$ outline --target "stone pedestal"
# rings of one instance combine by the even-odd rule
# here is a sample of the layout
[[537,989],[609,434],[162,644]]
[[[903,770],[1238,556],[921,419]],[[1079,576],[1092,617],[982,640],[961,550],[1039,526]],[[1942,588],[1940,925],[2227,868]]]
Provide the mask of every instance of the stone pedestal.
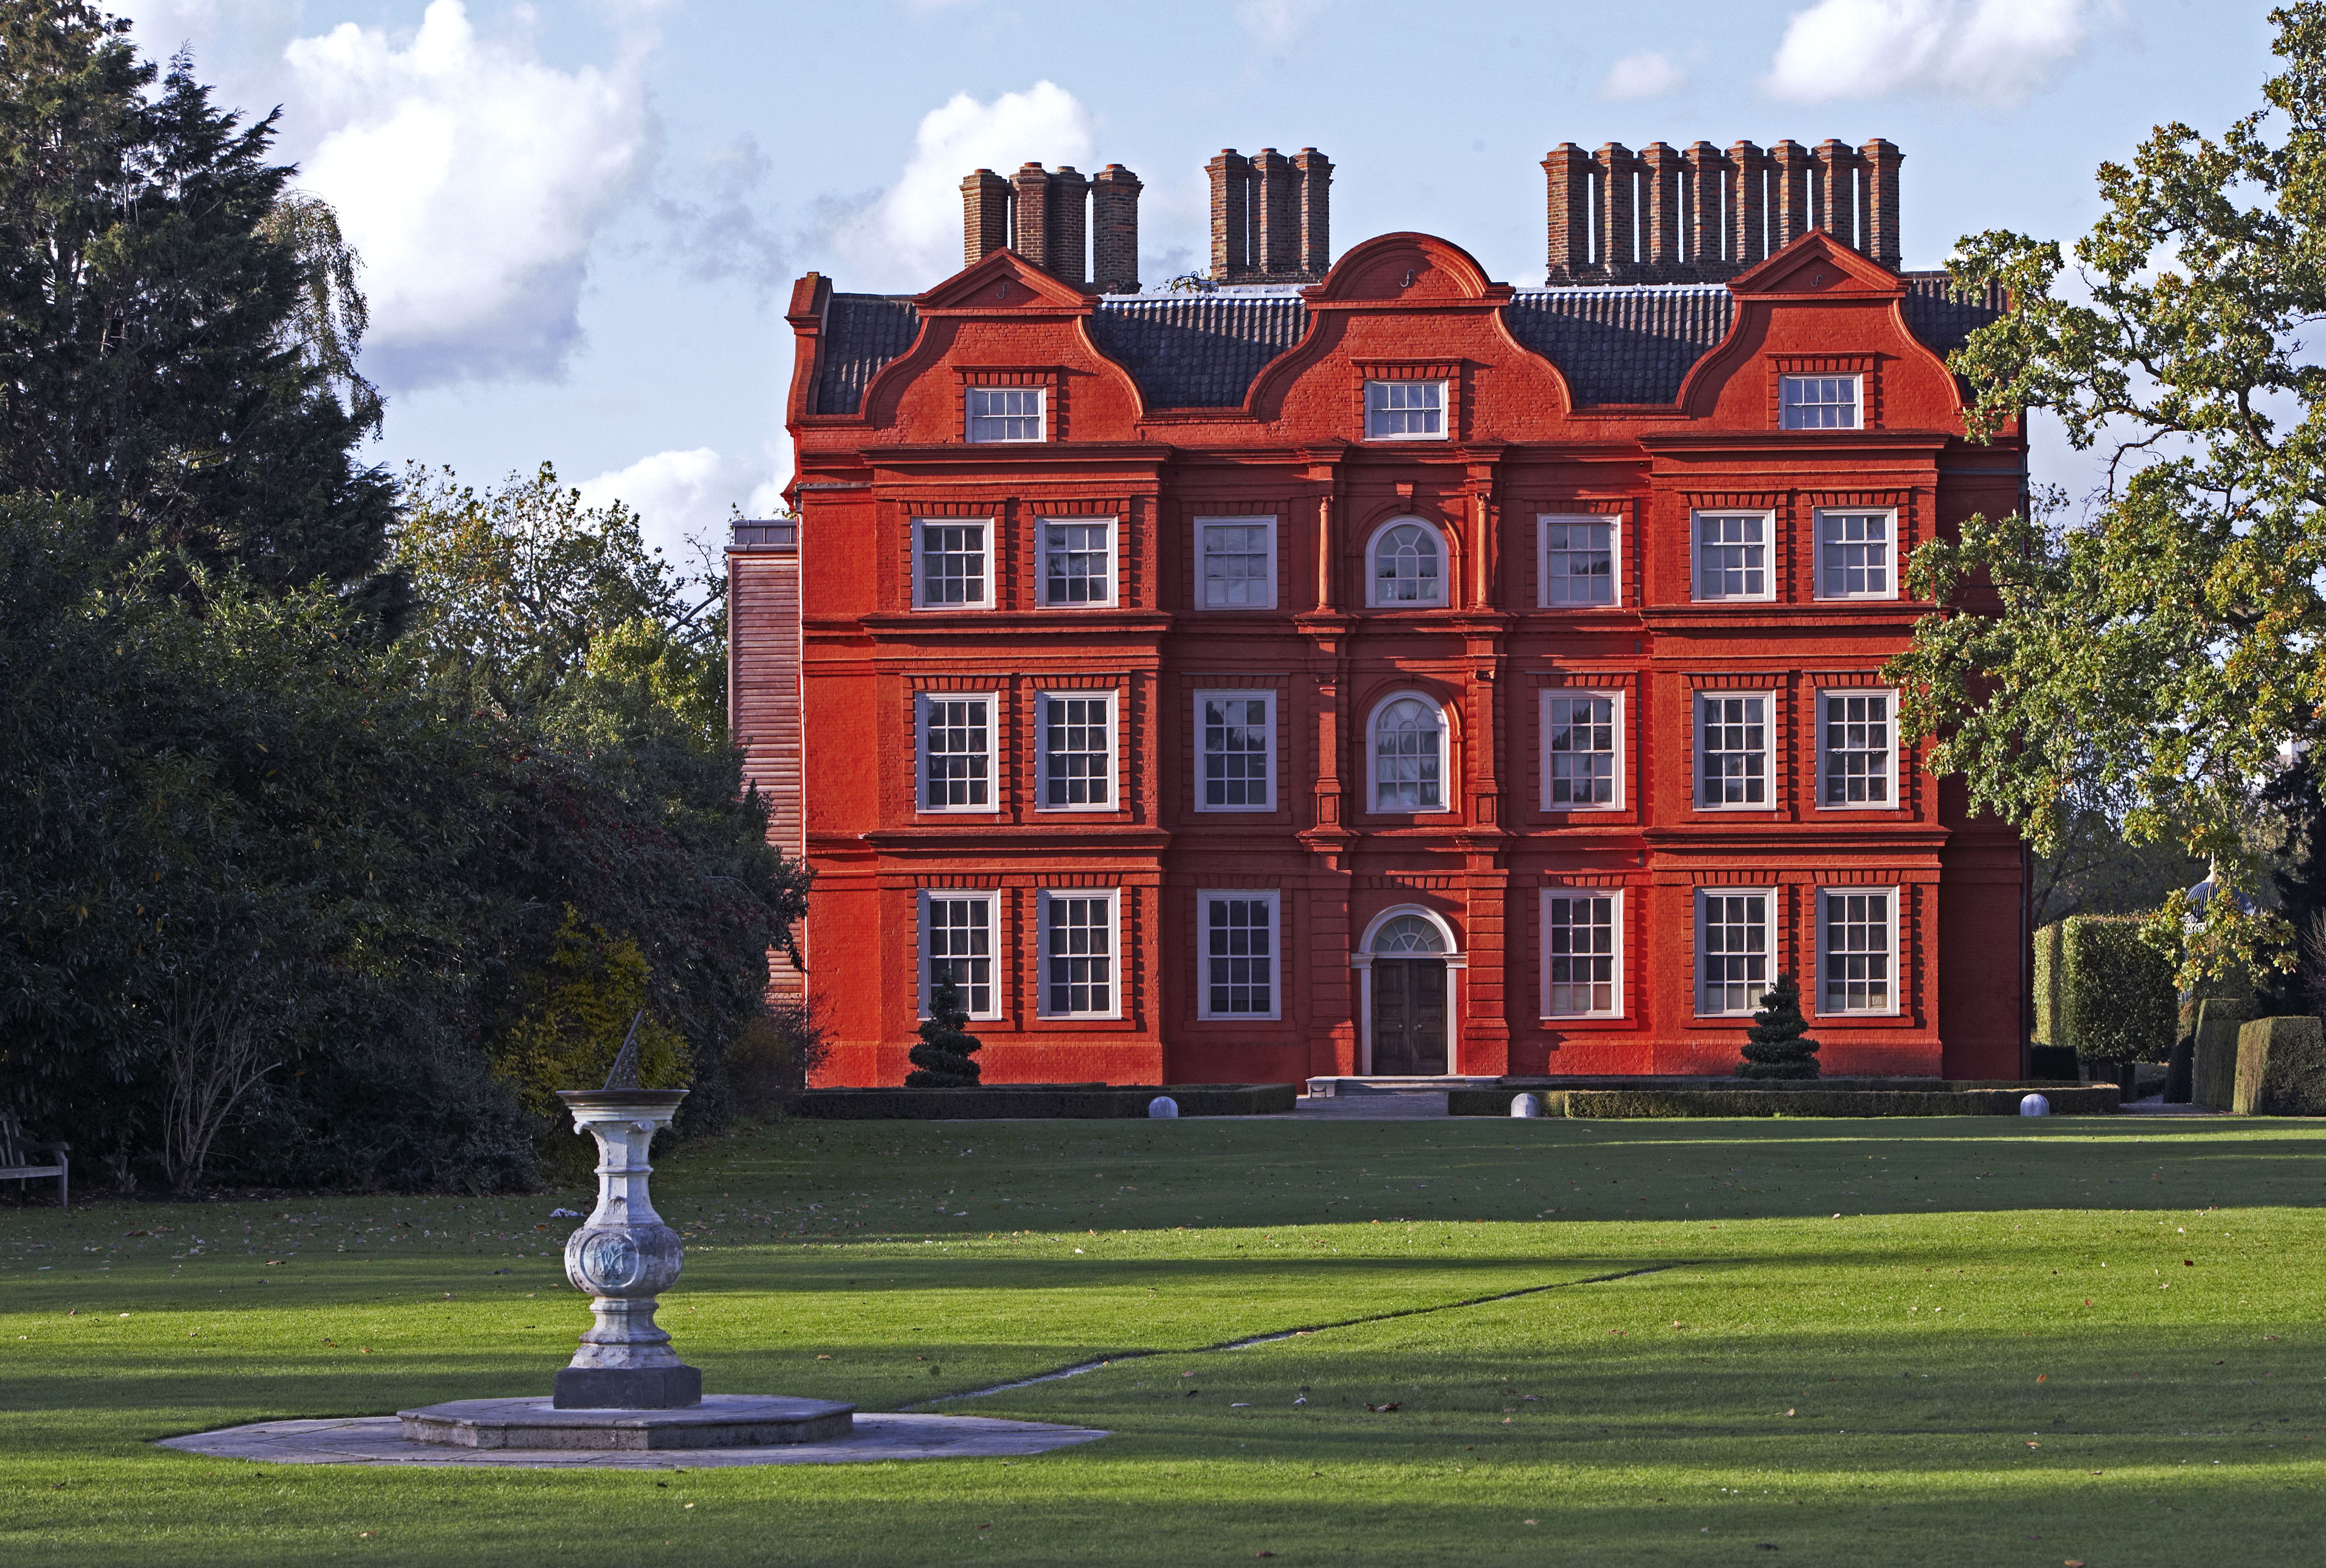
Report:
[[582,1335],[572,1362],[555,1378],[554,1407],[562,1410],[672,1410],[696,1406],[702,1399],[701,1371],[680,1362],[666,1333],[655,1323],[658,1294],[678,1280],[682,1270],[682,1240],[660,1220],[648,1197],[648,1153],[655,1132],[668,1126],[686,1091],[612,1088],[560,1091],[580,1130],[592,1135],[600,1147],[600,1195],[594,1211],[568,1239],[564,1254],[569,1281],[591,1296],[594,1323]]
[[854,1405],[804,1398],[700,1395],[688,1409],[569,1409],[542,1398],[461,1400],[397,1413],[408,1442],[463,1448],[539,1451],[639,1451],[750,1448],[844,1440],[851,1434]]

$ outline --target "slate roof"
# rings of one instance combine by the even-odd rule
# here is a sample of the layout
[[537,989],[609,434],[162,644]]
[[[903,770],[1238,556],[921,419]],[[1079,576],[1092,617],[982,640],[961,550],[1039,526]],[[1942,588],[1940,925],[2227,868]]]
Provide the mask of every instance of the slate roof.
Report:
[[2005,292],[1999,285],[1990,285],[1981,295],[1967,300],[1954,299],[1948,275],[1941,271],[1904,274],[1907,288],[1903,311],[1909,327],[1919,339],[1942,356],[1962,347],[1972,330],[1998,318],[2005,310]]
[[1725,337],[1734,319],[1735,297],[1724,284],[1652,286],[1583,286],[1519,291],[1503,311],[1505,321],[1517,341],[1550,359],[1567,377],[1578,404],[1672,403],[1689,369]]
[[1240,407],[1262,366],[1298,342],[1307,326],[1307,307],[1289,291],[1238,290],[1104,299],[1091,323],[1093,339],[1103,351],[1130,369],[1150,409]]
[[834,292],[827,302],[823,351],[814,403],[818,413],[858,413],[866,387],[878,370],[907,349],[918,331],[918,312],[908,299]]
[[[1670,404],[1690,367],[1725,337],[1735,317],[1735,299],[1724,283],[1571,287],[1519,290],[1503,313],[1514,339],[1558,365],[1581,404]],[[1098,347],[1130,371],[1150,409],[1239,408],[1263,366],[1298,342],[1307,325],[1307,307],[1290,288],[1252,287],[1176,294],[1103,297],[1090,326]],[[829,302],[814,406],[822,413],[854,413],[874,373],[909,347],[918,329],[918,314],[907,298],[834,293]],[[1905,320],[1919,339],[1942,355],[1960,347],[1971,330],[2002,313],[2000,290],[1973,302],[1953,299],[1944,274],[1906,274]]]

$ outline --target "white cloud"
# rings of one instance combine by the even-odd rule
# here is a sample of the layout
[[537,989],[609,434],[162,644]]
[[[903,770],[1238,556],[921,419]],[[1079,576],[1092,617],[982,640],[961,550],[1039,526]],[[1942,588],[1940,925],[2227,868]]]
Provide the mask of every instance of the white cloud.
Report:
[[740,507],[745,516],[768,516],[781,511],[780,481],[763,462],[727,458],[711,447],[658,452],[577,484],[586,505],[597,506],[619,499],[638,515],[644,538],[676,567],[692,571],[700,562],[700,552],[690,541],[697,539],[715,552],[726,537],[731,509]]
[[1332,4],[1332,0],[1243,0],[1237,9],[1241,23],[1263,44],[1277,46],[1290,42],[1298,36],[1305,25]]
[[1667,55],[1654,51],[1638,51],[1614,62],[1598,88],[1598,97],[1610,101],[1642,100],[1664,96],[1686,85],[1685,72]]
[[1073,95],[1047,79],[1022,92],[1007,93],[986,104],[963,92],[921,118],[911,153],[898,180],[863,208],[837,222],[833,245],[860,272],[851,275],[851,286],[923,289],[962,266],[962,178],[981,166],[1008,175],[1028,161],[1089,168],[1093,145],[1091,116]]
[[1997,105],[2014,105],[2047,87],[2090,46],[2105,0],[1823,0],[1791,16],[1763,85],[1777,97],[1804,104],[1916,92]]
[[303,162],[300,183],[335,205],[347,237],[362,256],[372,320],[368,366],[393,386],[474,374],[554,374],[580,339],[577,309],[592,239],[645,170],[653,132],[634,60],[564,71],[545,64],[526,38],[479,38],[461,0],[432,0],[417,32],[404,40],[350,23],[290,44],[284,55],[298,87],[300,117],[329,127]]

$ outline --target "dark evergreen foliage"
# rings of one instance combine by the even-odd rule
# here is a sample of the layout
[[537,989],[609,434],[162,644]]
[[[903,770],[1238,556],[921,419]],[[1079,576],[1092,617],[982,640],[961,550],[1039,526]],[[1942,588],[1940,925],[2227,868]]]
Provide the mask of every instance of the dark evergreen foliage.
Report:
[[954,1089],[977,1087],[981,1081],[981,1066],[972,1059],[982,1043],[963,1028],[968,1018],[956,981],[948,970],[939,974],[929,999],[929,1018],[919,1026],[920,1043],[911,1047],[908,1055],[916,1069],[907,1075],[905,1087],[917,1089]]
[[1814,1079],[1819,1076],[1819,1042],[1807,1037],[1807,1024],[1800,1010],[1799,987],[1791,973],[1782,973],[1762,998],[1762,1007],[1754,1016],[1736,1076],[1746,1078],[1776,1079]]
[[217,107],[182,56],[163,70],[135,57],[126,25],[76,0],[10,0],[0,7],[0,491],[88,499],[97,527],[141,544],[181,547],[195,561],[237,567],[265,587],[329,580],[391,619],[399,603],[392,576],[380,572],[394,501],[386,475],[355,459],[368,415],[341,405],[325,366],[301,343],[309,272],[297,247],[269,229],[292,168],[270,162],[274,116],[247,122]]

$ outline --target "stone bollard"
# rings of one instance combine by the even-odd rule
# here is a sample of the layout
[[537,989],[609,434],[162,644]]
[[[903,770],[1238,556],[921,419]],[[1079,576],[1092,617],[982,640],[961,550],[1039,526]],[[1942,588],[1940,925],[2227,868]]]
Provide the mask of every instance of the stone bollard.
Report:
[[1545,1113],[1540,1097],[1532,1093],[1521,1093],[1515,1096],[1511,1102],[1509,1115],[1513,1118],[1541,1118]]
[[1158,1096],[1150,1100],[1147,1110],[1148,1118],[1154,1119],[1177,1119],[1179,1116],[1179,1109],[1176,1100],[1168,1096]]
[[2023,1117],[2047,1117],[2052,1113],[2048,1098],[2039,1093],[2030,1093],[2022,1098],[2019,1108],[2019,1115]]

